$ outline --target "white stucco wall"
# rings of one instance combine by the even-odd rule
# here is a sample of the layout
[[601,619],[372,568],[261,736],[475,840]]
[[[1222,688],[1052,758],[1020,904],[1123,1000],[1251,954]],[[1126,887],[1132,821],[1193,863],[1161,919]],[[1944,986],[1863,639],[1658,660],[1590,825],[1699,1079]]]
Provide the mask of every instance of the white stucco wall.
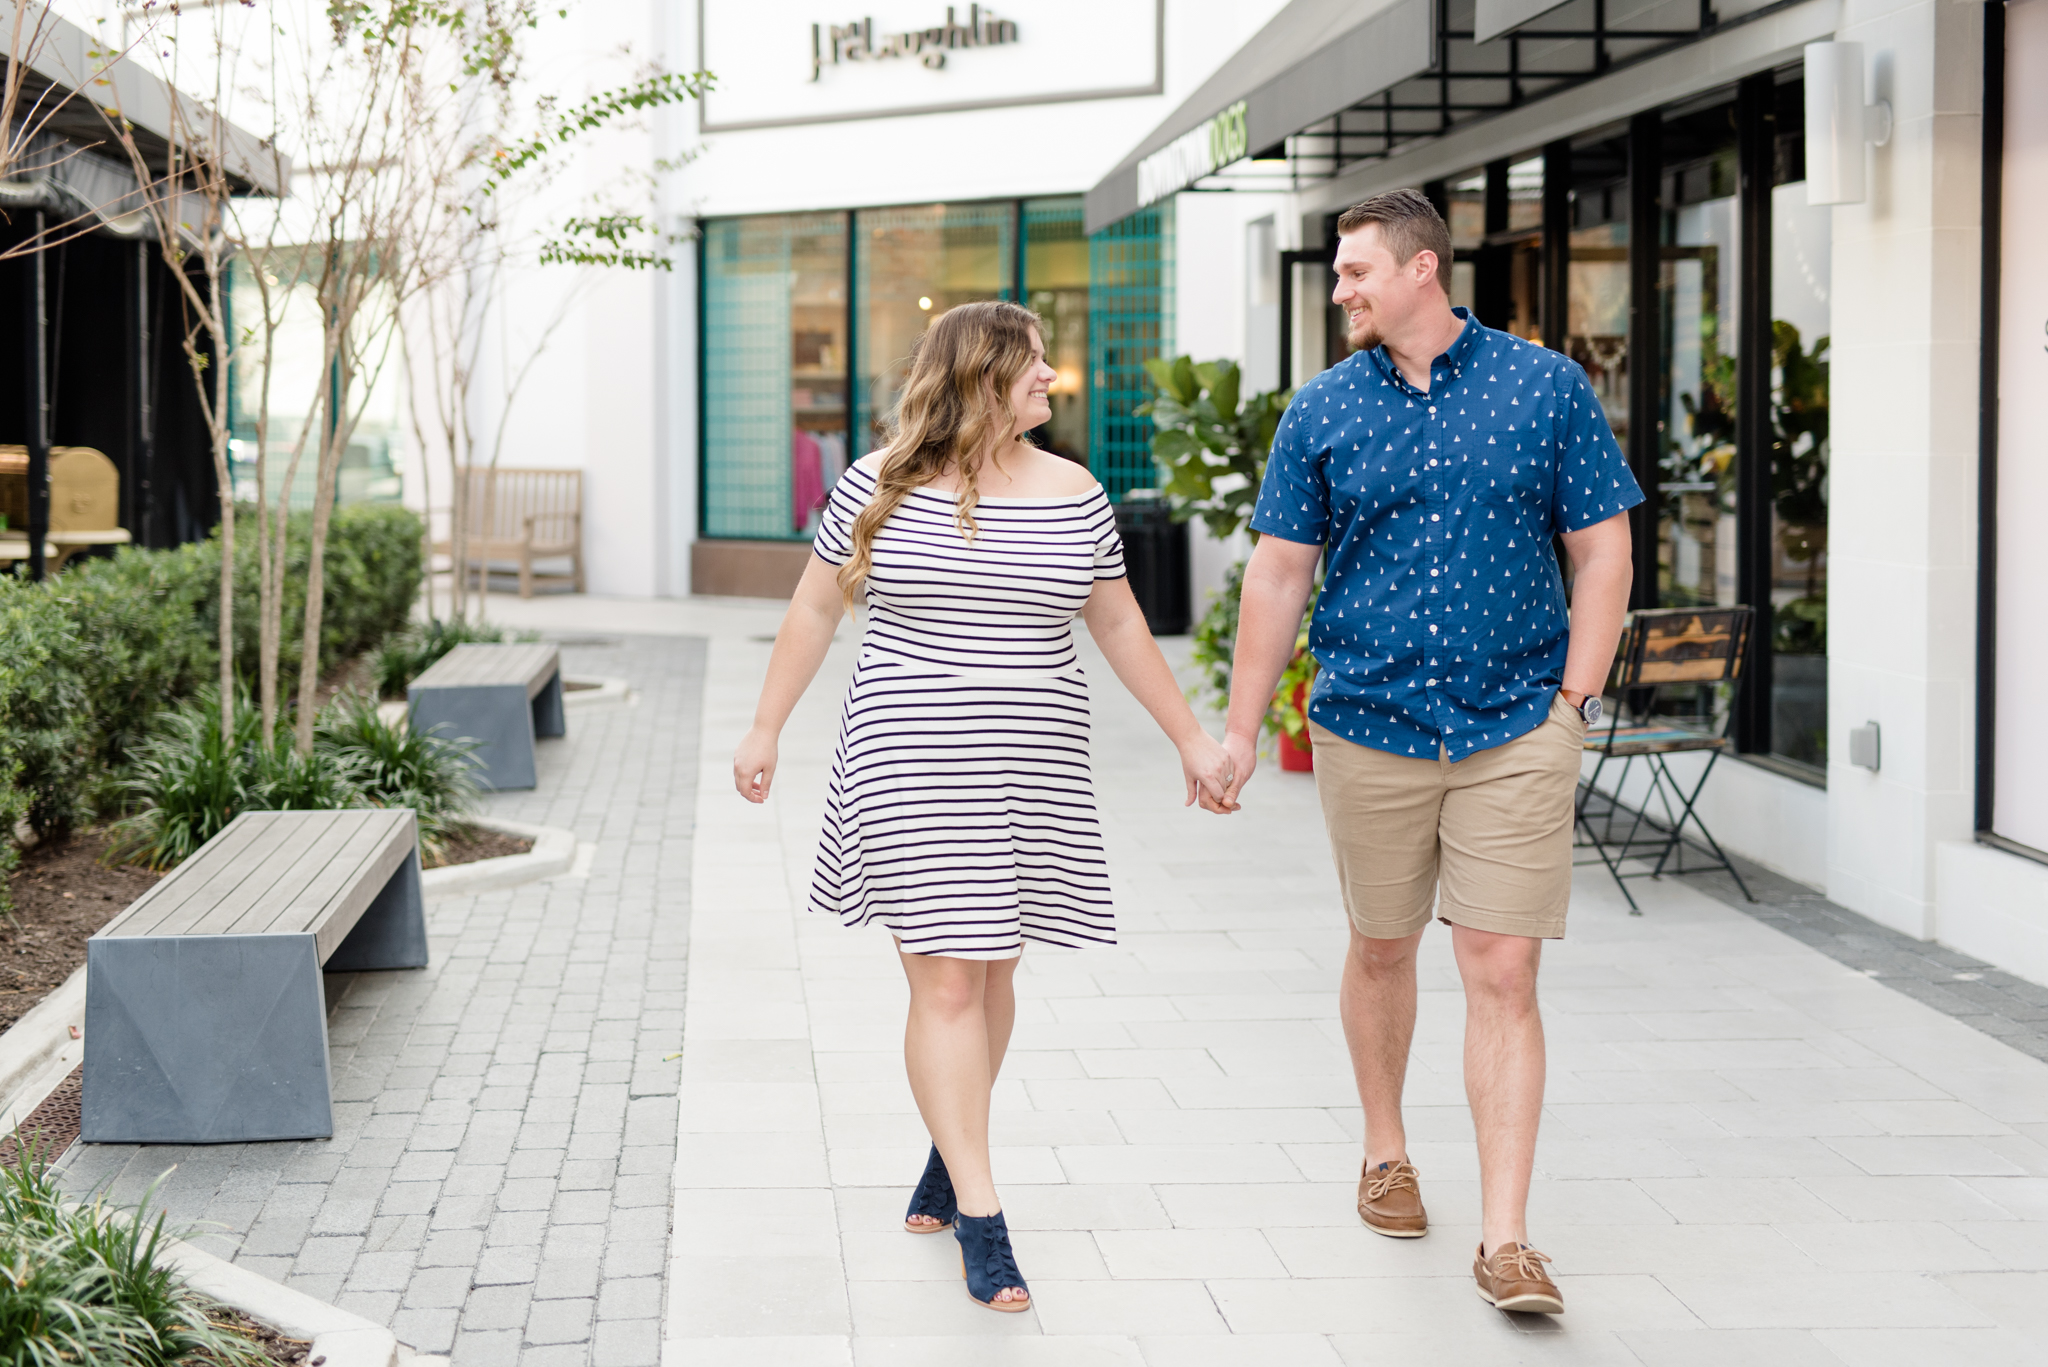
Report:
[[[1981,6],[1946,0],[1844,0],[1837,37],[1866,44],[1870,98],[1891,101],[1895,131],[1889,145],[1871,150],[1868,200],[1834,209],[1829,580],[1829,798],[1826,890],[1833,901],[1923,939],[1937,934],[1936,847],[1971,836],[1972,814],[1980,198]],[[1882,770],[1874,774],[1848,764],[1847,731],[1871,720],[1883,728]]]

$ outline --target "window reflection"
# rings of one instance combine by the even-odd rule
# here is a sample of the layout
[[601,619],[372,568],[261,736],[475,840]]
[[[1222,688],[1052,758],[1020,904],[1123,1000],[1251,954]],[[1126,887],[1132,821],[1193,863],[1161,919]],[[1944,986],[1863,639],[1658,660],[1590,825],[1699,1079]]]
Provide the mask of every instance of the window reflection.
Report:
[[826,491],[846,461],[845,364],[846,216],[834,213],[717,220],[705,227],[706,533],[717,537],[792,538],[812,530]]
[[1826,578],[1829,395],[1831,210],[1807,205],[1804,180],[1775,187],[1772,198],[1771,291],[1773,344],[1771,468],[1772,752],[1817,767],[1826,759],[1827,619]]
[[1512,162],[1505,159],[1451,178],[1446,186],[1455,259],[1451,281],[1452,303],[1469,308],[1483,324],[1540,343],[1543,161],[1538,156]]
[[1735,603],[1737,599],[1736,472],[1736,155],[1734,104],[1727,102],[1666,119],[1662,194],[1664,242],[1660,255],[1659,287],[1664,359],[1660,474],[1659,601],[1664,607]]
[[910,349],[931,318],[960,303],[1010,296],[1015,266],[1014,205],[1006,204],[946,204],[859,211],[855,216],[857,358],[856,425],[861,453],[876,449],[886,440],[886,429],[907,377]]
[[1572,153],[1571,229],[1568,253],[1567,327],[1562,349],[1585,370],[1617,441],[1626,449],[1630,416],[1628,400],[1628,336],[1631,290],[1629,266],[1629,188],[1626,140],[1616,136],[1576,145]]
[[1025,286],[1029,306],[1044,322],[1046,358],[1059,377],[1050,388],[1052,419],[1034,434],[1039,444],[1085,466],[1089,458],[1089,415],[1087,392],[1089,305],[1089,244],[1083,229],[1083,206],[1079,197],[1025,202],[1023,213],[1025,244]]

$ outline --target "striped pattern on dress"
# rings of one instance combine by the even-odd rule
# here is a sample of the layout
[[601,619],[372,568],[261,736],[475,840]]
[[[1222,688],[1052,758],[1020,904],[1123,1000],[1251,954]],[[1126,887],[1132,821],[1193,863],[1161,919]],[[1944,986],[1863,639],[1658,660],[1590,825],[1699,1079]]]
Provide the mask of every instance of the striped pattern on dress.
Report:
[[[1114,920],[1088,759],[1089,701],[1071,627],[1097,580],[1124,575],[1122,547],[1108,500],[1100,488],[1061,500],[983,499],[975,509],[976,534],[969,541],[957,523],[952,493],[915,490],[876,536],[866,588],[867,630],[843,709],[811,899],[814,909],[836,913],[847,924],[887,927],[908,952],[978,959],[1012,958],[1027,939],[1057,945],[1114,944]],[[817,556],[836,567],[851,557],[850,525],[875,491],[874,475],[856,464],[835,485],[814,544]]]

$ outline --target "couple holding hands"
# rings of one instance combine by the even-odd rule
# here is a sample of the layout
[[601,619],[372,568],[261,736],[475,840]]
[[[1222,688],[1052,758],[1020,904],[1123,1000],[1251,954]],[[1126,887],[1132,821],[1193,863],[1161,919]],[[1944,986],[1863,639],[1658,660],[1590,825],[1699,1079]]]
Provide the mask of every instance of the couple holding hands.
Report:
[[[734,756],[735,783],[750,802],[768,797],[782,724],[817,671],[843,612],[864,603],[869,621],[842,715],[811,899],[813,908],[892,933],[911,991],[904,1052],[911,1088],[934,1145],[905,1219],[911,1233],[955,1232],[970,1296],[998,1312],[1031,1304],[990,1173],[989,1100],[1015,1020],[1014,975],[1025,940],[1081,948],[1115,943],[1113,912],[1089,769],[1087,692],[1071,629],[1078,615],[1110,666],[1180,749],[1188,803],[1227,816],[1254,772],[1257,739],[1326,552],[1328,563],[1309,641],[1322,667],[1308,709],[1317,783],[1351,929],[1338,1000],[1365,1118],[1358,1215],[1376,1233],[1414,1239],[1428,1230],[1418,1171],[1409,1161],[1400,1103],[1416,1013],[1416,949],[1432,916],[1448,924],[1468,1003],[1463,1066],[1479,1151],[1483,1216],[1474,1274],[1480,1296],[1503,1309],[1559,1314],[1563,1297],[1528,1238],[1525,1212],[1546,1074],[1536,983],[1542,942],[1565,932],[1578,756],[1620,633],[1633,575],[1627,510],[1643,499],[1582,370],[1566,356],[1485,326],[1449,304],[1450,234],[1425,196],[1406,189],[1368,199],[1340,217],[1334,302],[1346,311],[1353,353],[1299,389],[1278,428],[1251,526],[1261,536],[1245,573],[1225,740],[1214,741],[1188,707],[1129,590],[1110,501],[1084,469],[1031,445],[1028,434],[1051,416],[1040,320],[1015,303],[965,304],[935,318],[916,346],[889,445],[852,465],[832,491],[806,572],[778,634],[755,719]],[[1552,544],[1560,537],[1574,572],[1569,604]]]

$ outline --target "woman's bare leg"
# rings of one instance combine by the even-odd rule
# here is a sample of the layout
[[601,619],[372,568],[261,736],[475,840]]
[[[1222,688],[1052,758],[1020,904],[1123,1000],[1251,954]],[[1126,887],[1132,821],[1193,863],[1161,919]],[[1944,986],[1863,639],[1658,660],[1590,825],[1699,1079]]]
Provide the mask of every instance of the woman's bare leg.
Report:
[[983,1005],[989,1045],[989,1070],[991,1087],[999,1074],[1013,1029],[1016,1013],[1014,977],[1022,958],[1014,957],[1010,959],[987,961]]
[[[947,1167],[961,1213],[982,1218],[999,1212],[1001,1206],[994,1186],[988,1148],[988,1121],[994,1076],[1006,1049],[1014,1014],[1014,960],[991,962],[899,953],[912,992],[904,1045],[909,1081],[922,1118]],[[996,1298],[1005,1301],[1024,1298],[1020,1288],[1002,1288]]]
[[991,1045],[984,1008],[988,964],[984,961],[899,953],[912,992],[904,1042],[909,1082],[925,1125],[946,1164],[962,1212],[987,1217],[999,1209],[988,1156],[987,1129],[991,1086]]

